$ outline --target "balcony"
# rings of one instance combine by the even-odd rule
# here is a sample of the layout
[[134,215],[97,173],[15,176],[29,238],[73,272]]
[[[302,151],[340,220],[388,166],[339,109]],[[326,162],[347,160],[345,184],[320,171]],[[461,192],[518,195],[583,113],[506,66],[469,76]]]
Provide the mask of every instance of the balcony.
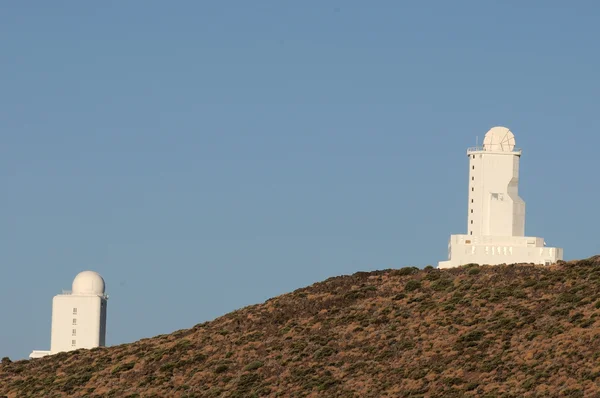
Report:
[[[57,295],[73,295],[72,291],[70,290],[68,290],[62,289],[62,292]],[[101,297],[105,299],[107,299],[110,297],[106,294],[97,294],[99,295],[92,294],[93,296],[97,296]]]
[[504,153],[519,154],[519,156],[522,152],[522,148],[515,148],[511,151],[493,151],[485,150],[483,146],[476,146],[474,147],[469,147],[467,150],[467,154],[469,154],[473,152],[477,152],[498,153]]

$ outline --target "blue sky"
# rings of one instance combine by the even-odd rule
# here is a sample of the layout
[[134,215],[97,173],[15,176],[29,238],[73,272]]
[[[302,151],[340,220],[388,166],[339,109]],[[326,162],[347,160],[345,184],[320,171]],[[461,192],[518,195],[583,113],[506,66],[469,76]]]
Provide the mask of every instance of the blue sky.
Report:
[[181,329],[332,276],[367,270],[434,264],[445,258],[449,234],[466,232],[467,161],[465,150],[494,125],[506,125],[515,133],[518,146],[523,148],[520,192],[527,204],[526,233],[563,248],[568,260],[599,254],[598,169],[600,102],[599,4],[592,1],[487,1],[271,1],[223,2],[176,1],[24,2],[3,5],[0,15],[0,268],[0,357],[25,358],[32,349],[49,349],[51,300],[80,270],[94,269],[104,276],[110,294],[107,344],[115,345]]

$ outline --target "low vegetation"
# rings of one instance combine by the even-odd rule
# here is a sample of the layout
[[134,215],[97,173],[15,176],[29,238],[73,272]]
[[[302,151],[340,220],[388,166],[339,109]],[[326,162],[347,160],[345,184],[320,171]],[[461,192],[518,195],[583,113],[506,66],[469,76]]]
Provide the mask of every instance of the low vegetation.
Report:
[[527,265],[479,266],[475,264],[449,270],[408,268],[360,273],[333,278],[231,313],[212,321],[170,334],[114,347],[70,352],[30,361],[13,361],[4,357],[0,363],[0,396],[21,397],[271,397],[600,397],[600,255],[586,260],[562,263],[548,267]]

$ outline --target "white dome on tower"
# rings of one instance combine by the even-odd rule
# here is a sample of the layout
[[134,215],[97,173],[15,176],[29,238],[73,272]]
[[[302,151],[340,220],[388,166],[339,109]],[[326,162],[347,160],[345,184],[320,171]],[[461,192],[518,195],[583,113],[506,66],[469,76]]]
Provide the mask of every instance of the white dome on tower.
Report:
[[103,295],[105,291],[105,283],[103,279],[97,272],[91,271],[83,271],[78,274],[73,281],[72,286],[72,294],[84,294],[99,295]]
[[486,133],[483,144],[483,148],[485,151],[489,151],[512,152],[515,147],[515,138],[513,133],[509,129],[505,127],[498,126],[492,128]]

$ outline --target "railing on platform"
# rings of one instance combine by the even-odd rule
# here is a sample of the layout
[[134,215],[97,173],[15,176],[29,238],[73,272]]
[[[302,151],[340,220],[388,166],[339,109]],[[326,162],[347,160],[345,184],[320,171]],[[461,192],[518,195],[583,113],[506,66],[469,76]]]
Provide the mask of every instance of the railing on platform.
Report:
[[[62,292],[58,295],[73,295],[72,290],[68,290],[62,289]],[[106,294],[97,294],[97,296],[99,296],[105,299],[108,299],[109,296]]]
[[486,151],[484,147],[482,146],[476,146],[474,147],[470,147],[467,149],[467,153],[484,151],[487,152],[502,152],[517,153],[521,153],[523,149],[519,148],[515,148],[511,151]]

